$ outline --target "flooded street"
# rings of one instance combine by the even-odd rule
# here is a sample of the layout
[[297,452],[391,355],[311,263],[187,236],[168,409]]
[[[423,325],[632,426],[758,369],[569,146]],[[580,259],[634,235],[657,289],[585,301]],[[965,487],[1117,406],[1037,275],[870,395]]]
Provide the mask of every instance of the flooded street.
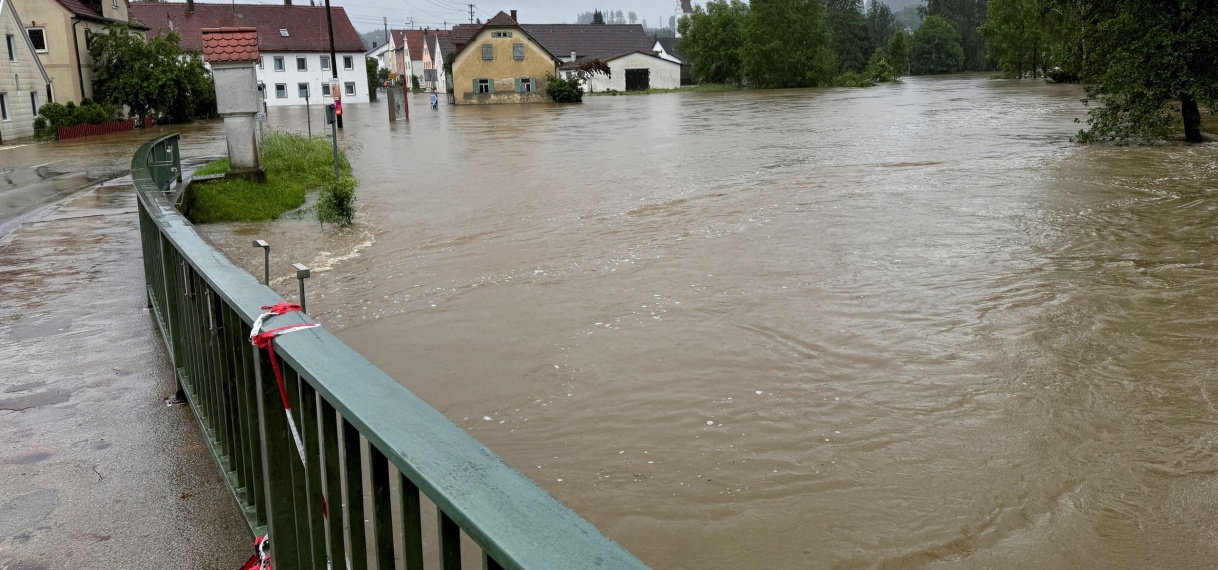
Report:
[[[1067,141],[1083,111],[1077,87],[954,76],[859,90],[758,91],[591,98],[575,106],[424,107],[422,96],[412,99],[412,122],[388,128],[381,106],[352,108],[342,138],[361,181],[357,225],[342,232],[307,221],[212,226],[206,231],[249,267],[261,269],[251,236],[270,240],[279,265],[298,260],[324,268],[309,281],[309,311],[349,344],[642,559],[657,568],[1209,568],[1218,555],[1218,320],[1218,146],[1080,147]],[[283,293],[296,287],[279,266]],[[294,120],[290,111],[272,113],[272,122]]]

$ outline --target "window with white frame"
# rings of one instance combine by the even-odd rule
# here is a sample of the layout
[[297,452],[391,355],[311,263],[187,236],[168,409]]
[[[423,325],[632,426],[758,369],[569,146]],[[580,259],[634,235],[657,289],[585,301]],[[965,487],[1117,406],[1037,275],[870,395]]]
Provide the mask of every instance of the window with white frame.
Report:
[[307,57],[296,57],[296,63],[297,71],[307,71]]
[[309,84],[303,82],[298,84],[298,96],[302,98],[309,98]]
[[516,79],[516,93],[531,93],[535,92],[535,87],[534,80],[531,78],[525,77]]
[[320,70],[330,70],[331,67],[330,58],[328,55],[321,55],[320,58]]
[[276,97],[279,98],[287,98],[286,84],[279,83],[275,85]]
[[488,94],[493,93],[493,82],[489,79],[475,79],[475,93],[480,94]]
[[30,93],[31,108],[33,109],[33,115],[36,116],[38,115],[40,106],[38,99],[38,92],[34,91]]
[[351,56],[343,56],[343,70],[351,70],[354,68],[353,57]]
[[274,71],[279,72],[285,71],[285,64],[283,56],[274,56],[273,59]]
[[352,82],[346,82],[344,85],[345,89],[344,91],[346,95],[351,96],[356,96],[356,83]]
[[10,34],[5,36],[7,51],[8,61],[16,61],[16,54],[15,41],[14,36]]
[[37,53],[47,53],[48,49],[47,45],[45,32],[44,28],[27,28],[27,34]]
[[3,93],[0,93],[0,120],[7,122],[11,120],[8,109],[7,94]]

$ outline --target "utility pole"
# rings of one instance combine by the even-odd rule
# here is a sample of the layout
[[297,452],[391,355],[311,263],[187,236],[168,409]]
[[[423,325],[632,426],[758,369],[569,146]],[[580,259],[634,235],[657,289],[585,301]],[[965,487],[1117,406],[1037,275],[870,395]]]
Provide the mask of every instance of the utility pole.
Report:
[[[339,62],[336,57],[330,0],[325,0],[326,15],[328,30],[331,61],[332,78],[335,84],[337,83]],[[333,98],[336,110],[336,127],[340,129],[343,128],[343,124],[341,112],[341,88],[337,93],[333,93]]]
[[387,17],[383,17],[384,42],[385,44],[389,44],[389,35],[387,27]]
[[474,13],[475,5],[473,4],[468,4],[470,17],[470,24],[474,24]]

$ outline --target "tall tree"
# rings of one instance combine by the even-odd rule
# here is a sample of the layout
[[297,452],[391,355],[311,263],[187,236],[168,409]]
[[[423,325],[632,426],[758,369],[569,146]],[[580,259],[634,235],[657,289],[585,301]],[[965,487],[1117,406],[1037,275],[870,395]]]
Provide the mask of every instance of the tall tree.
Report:
[[1091,4],[1082,20],[1087,23],[1083,38],[1087,48],[1083,72],[1089,99],[1103,103],[1089,112],[1089,129],[1080,132],[1079,140],[1143,141],[1166,136],[1177,113],[1182,121],[1186,141],[1201,142],[1205,139],[1201,129],[1201,104],[1218,111],[1218,64],[1214,61],[1218,50],[1218,4],[1211,0],[1109,0]]
[[141,120],[151,116],[159,122],[177,123],[214,115],[216,111],[215,91],[211,76],[198,53],[185,53],[180,47],[180,38],[176,32],[162,33],[146,41],[143,34],[130,29],[124,24],[113,24],[103,33],[92,36],[89,52],[94,61],[94,96],[100,102],[126,107]]
[[931,74],[954,73],[960,71],[966,58],[961,43],[960,34],[950,22],[939,16],[929,16],[913,35],[910,60],[911,72],[916,75]]
[[872,53],[876,50],[886,48],[890,38],[896,29],[895,17],[887,4],[875,0],[870,5],[866,14],[867,42],[867,53]]
[[679,47],[691,63],[691,77],[698,83],[730,83],[738,85],[743,81],[742,55],[743,28],[750,11],[749,5],[739,0],[709,0],[705,7],[697,6],[692,14],[677,23],[680,34]]
[[965,55],[963,69],[977,71],[990,69],[985,51],[985,43],[978,29],[986,19],[988,0],[923,0],[927,3],[919,8],[919,12],[923,17],[940,16],[953,24],[961,38],[961,46]]
[[901,28],[896,31],[890,38],[887,47],[888,60],[894,71],[896,78],[909,74],[909,60],[911,45],[911,38],[909,33],[905,29]]
[[636,13],[632,11],[629,11],[627,17],[629,24],[634,24],[638,22],[638,17]]
[[745,44],[743,59],[745,73],[751,84],[764,88],[783,87],[807,87],[827,85],[836,74],[836,65],[827,18],[820,0],[753,0],[744,32]]
[[594,11],[592,20],[591,24],[601,25],[605,24],[604,17],[602,13],[598,10]]
[[841,71],[861,72],[865,68],[868,58],[872,53],[868,51],[869,43],[867,21],[863,13],[861,0],[824,0],[828,23],[832,36],[832,47],[837,59]]

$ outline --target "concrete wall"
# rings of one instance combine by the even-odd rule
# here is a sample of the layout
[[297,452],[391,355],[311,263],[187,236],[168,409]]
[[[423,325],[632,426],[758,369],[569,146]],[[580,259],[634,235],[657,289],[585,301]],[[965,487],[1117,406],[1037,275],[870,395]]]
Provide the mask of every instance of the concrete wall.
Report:
[[594,75],[585,87],[596,92],[601,92],[610,90],[619,91],[626,91],[626,69],[646,68],[650,70],[650,89],[674,89],[680,87],[680,65],[674,62],[641,53],[634,53],[607,62],[611,70],[611,75],[607,77],[601,74]]
[[[453,63],[453,85],[456,104],[522,103],[531,102],[544,102],[549,100],[544,94],[547,73],[556,74],[556,64],[549,53],[518,28],[495,28],[481,30],[456,57]],[[535,81],[535,93],[515,94],[515,79],[527,77]],[[494,83],[494,94],[477,94],[474,90],[475,79],[491,79]],[[482,59],[482,47],[485,43],[493,46],[494,58],[488,61]],[[513,44],[524,44],[524,59],[518,61],[513,58]],[[512,31],[513,38],[493,38],[492,32]]]
[[[321,56],[329,57],[329,52],[261,52],[262,63],[256,70],[258,79],[266,85],[265,100],[268,107],[305,104],[305,98],[298,94],[298,83],[305,83],[309,84],[309,104],[328,104],[332,103],[328,90],[323,92],[322,84],[330,81],[332,73],[331,69],[321,69]],[[338,52],[336,56],[340,83],[344,85],[343,102],[362,103],[369,101],[367,72],[363,52]],[[274,57],[282,57],[284,62],[284,71],[274,71]],[[276,84],[283,84],[286,88],[286,97],[281,98],[276,95]],[[307,67],[306,71],[297,71],[297,57],[304,57]],[[343,56],[352,56],[353,68],[348,70],[343,67]],[[354,83],[356,95],[346,94],[345,83]]]
[[[39,66],[37,56],[30,45],[23,25],[9,0],[0,0],[0,92],[4,97],[4,104],[8,116],[7,120],[0,119],[0,141],[6,142],[34,136],[33,122],[36,115],[35,106],[46,103],[46,80]],[[12,36],[17,61],[9,61],[5,36]]]

